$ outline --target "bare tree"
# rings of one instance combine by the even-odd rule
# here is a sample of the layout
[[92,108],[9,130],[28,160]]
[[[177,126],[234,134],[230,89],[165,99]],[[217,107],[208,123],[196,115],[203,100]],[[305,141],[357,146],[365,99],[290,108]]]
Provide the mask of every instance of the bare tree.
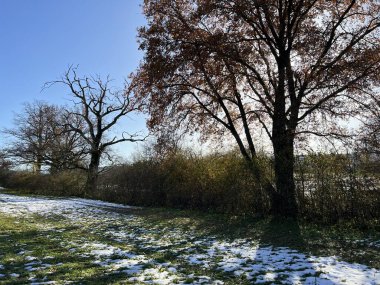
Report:
[[51,125],[51,139],[49,151],[46,153],[44,158],[46,162],[50,167],[51,173],[59,172],[63,170],[72,169],[86,169],[86,163],[88,159],[87,150],[87,145],[85,141],[78,133],[74,131],[67,125],[67,121],[70,121],[72,125],[78,128],[82,128],[84,125],[84,121],[80,118],[74,117],[73,119],[69,114],[69,109],[61,107],[59,110],[59,114],[56,118],[56,123]]
[[0,186],[6,186],[8,178],[9,178],[10,170],[12,166],[12,163],[7,156],[6,152],[5,152],[2,150],[0,150]]
[[7,156],[6,152],[5,152],[2,150],[0,150],[0,172],[11,169],[12,163]]
[[[276,215],[295,217],[297,212],[294,177],[294,142],[300,135],[311,134],[321,136],[340,135],[338,124],[324,124],[352,115],[368,94],[373,94],[379,84],[380,54],[379,36],[380,18],[380,5],[378,1],[365,1],[243,0],[172,0],[147,1],[143,7],[149,23],[140,30],[141,47],[146,53],[140,68],[135,75],[137,94],[149,102],[150,127],[155,129],[171,123],[175,126],[181,125],[190,130],[221,135],[230,134],[257,178],[271,194],[273,211]],[[258,166],[256,153],[257,143],[252,135],[263,129],[272,143],[274,156],[275,185],[271,185]]]
[[[102,156],[106,154],[106,150],[113,145],[123,142],[133,142],[145,140],[138,134],[129,134],[124,132],[119,136],[110,134],[113,127],[118,123],[118,121],[127,115],[140,110],[140,106],[132,95],[131,90],[128,86],[123,90],[119,90],[115,91],[110,85],[111,81],[109,77],[104,80],[98,77],[79,77],[77,74],[77,69],[70,67],[65,73],[60,80],[48,83],[47,86],[57,83],[64,84],[69,88],[71,97],[76,107],[68,111],[65,126],[71,131],[81,136],[86,143],[86,152],[89,156],[89,161],[86,169],[88,173],[85,194],[86,195],[96,190],[100,164]],[[83,121],[83,126],[79,127],[72,122]]]
[[12,139],[11,146],[5,149],[7,155],[17,160],[17,164],[27,164],[32,165],[34,172],[40,173],[43,166],[49,167],[51,171],[56,171],[64,169],[76,168],[84,158],[83,151],[83,144],[80,137],[66,129],[63,124],[64,120],[64,110],[63,108],[40,101],[35,101],[32,103],[26,103],[22,112],[16,115],[15,120],[15,127],[2,131],[6,134],[10,135]]
[[12,137],[13,141],[10,147],[6,149],[9,155],[17,159],[19,164],[29,164],[33,166],[33,171],[38,173],[40,172],[44,161],[44,157],[47,152],[52,139],[50,129],[50,125],[56,117],[57,111],[57,107],[49,105],[41,101],[36,101],[32,103],[26,103],[22,113],[16,114],[14,121],[15,128],[3,130],[4,132]]

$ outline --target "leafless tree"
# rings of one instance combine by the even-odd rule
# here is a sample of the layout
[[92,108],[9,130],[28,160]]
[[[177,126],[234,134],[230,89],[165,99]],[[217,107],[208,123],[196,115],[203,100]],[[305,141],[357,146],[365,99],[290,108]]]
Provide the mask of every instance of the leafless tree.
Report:
[[[130,86],[126,86],[124,90],[115,90],[111,85],[111,81],[108,76],[104,81],[99,77],[82,77],[78,76],[76,68],[70,67],[64,74],[60,80],[47,83],[47,86],[58,83],[67,86],[70,91],[70,95],[75,105],[75,107],[67,113],[68,117],[65,124],[69,131],[75,132],[86,142],[86,151],[89,156],[89,161],[86,167],[88,173],[85,194],[86,195],[96,190],[100,164],[102,156],[106,155],[106,150],[113,145],[123,142],[133,142],[145,140],[142,136],[137,133],[131,134],[124,132],[120,136],[111,134],[112,128],[123,118],[129,114],[140,110],[140,105],[132,95]],[[80,121],[84,124],[80,127],[72,122]]]
[[61,107],[59,110],[59,116],[56,117],[56,124],[51,124],[51,136],[50,149],[45,156],[45,160],[50,167],[50,171],[53,173],[69,169],[85,169],[88,158],[87,151],[87,145],[83,138],[78,133],[74,131],[67,125],[67,121],[70,121],[72,125],[82,129],[84,122],[81,118],[71,118],[68,111],[68,107]]
[[66,129],[63,124],[64,120],[64,110],[63,108],[40,101],[35,101],[32,103],[26,103],[22,112],[16,115],[15,120],[15,127],[4,130],[3,132],[11,137],[12,141],[8,144],[11,145],[5,149],[7,156],[14,158],[18,164],[27,164],[32,165],[33,171],[40,173],[43,166],[49,167],[52,172],[65,169],[76,168],[84,158],[83,151],[83,144],[80,137]]
[[5,152],[2,150],[0,150],[0,172],[5,170],[9,170],[11,168],[12,164],[12,163],[7,156],[6,152]]

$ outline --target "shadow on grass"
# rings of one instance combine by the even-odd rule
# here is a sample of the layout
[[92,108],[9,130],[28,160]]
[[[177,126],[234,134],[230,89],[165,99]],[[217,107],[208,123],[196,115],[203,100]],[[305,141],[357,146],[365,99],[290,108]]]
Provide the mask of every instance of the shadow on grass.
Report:
[[149,224],[155,225],[170,226],[174,227],[179,225],[185,229],[187,228],[204,233],[205,235],[216,236],[219,238],[232,239],[238,239],[243,238],[260,241],[260,243],[277,246],[287,246],[291,247],[304,248],[306,244],[303,238],[301,227],[298,221],[290,219],[286,219],[270,217],[236,216],[217,214],[213,214],[187,210],[148,209],[144,209],[135,214],[143,216]]
[[291,219],[270,217],[234,216],[215,213],[206,213],[198,211],[186,210],[162,209],[143,208],[134,214],[143,216],[147,223],[153,225],[160,225],[164,227],[175,227],[179,226],[186,230],[201,233],[206,236],[215,236],[218,238],[230,240],[237,239],[245,239],[257,241],[261,244],[276,246],[288,247],[316,255],[322,255],[327,256],[338,255],[350,262],[362,263],[375,268],[380,268],[380,262],[379,247],[356,243],[359,240],[364,240],[370,236],[375,241],[380,239],[380,235],[379,230],[365,231],[343,224],[332,226],[309,223],[302,220],[296,221]]
[[293,219],[280,218],[276,217],[272,217],[266,225],[265,224],[264,230],[260,238],[260,244],[271,245],[279,247],[290,247],[298,249],[304,249],[306,245],[302,235],[300,226],[298,221]]

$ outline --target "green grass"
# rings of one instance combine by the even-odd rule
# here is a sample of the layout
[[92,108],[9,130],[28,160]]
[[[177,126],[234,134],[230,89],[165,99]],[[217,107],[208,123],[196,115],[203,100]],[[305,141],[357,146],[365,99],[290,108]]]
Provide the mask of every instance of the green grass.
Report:
[[[141,209],[120,209],[116,211],[136,217],[131,220],[114,224],[92,222],[90,218],[86,223],[76,224],[62,216],[54,214],[44,217],[37,215],[16,218],[0,213],[0,265],[5,266],[0,272],[8,277],[0,279],[0,284],[22,284],[29,283],[31,278],[41,282],[46,275],[49,281],[57,281],[59,285],[67,281],[74,281],[83,284],[125,284],[128,275],[94,264],[94,257],[88,255],[89,248],[80,247],[85,243],[104,243],[138,254],[143,254],[157,264],[169,262],[178,264],[182,274],[206,275],[214,279],[221,279],[227,284],[251,284],[244,276],[237,277],[217,270],[212,266],[208,268],[189,264],[177,259],[177,255],[164,245],[157,247],[142,247],[138,241],[131,239],[121,242],[110,236],[107,232],[113,230],[138,233],[143,237],[150,237],[173,242],[176,238],[169,233],[178,231],[192,233],[197,240],[212,236],[217,239],[224,240],[247,239],[263,246],[284,246],[299,250],[307,254],[328,256],[337,255],[346,261],[362,263],[375,268],[380,268],[380,260],[379,249],[363,244],[354,243],[354,241],[369,238],[380,241],[380,234],[377,228],[363,230],[347,225],[339,225],[332,227],[303,223],[297,223],[291,220],[278,220],[270,218],[260,218],[231,216],[193,211],[156,208],[145,208]],[[191,240],[180,242],[171,248],[193,247],[200,253],[205,250],[201,245],[193,244]],[[31,272],[27,270],[28,263],[40,260],[40,265],[31,265],[40,269]],[[144,269],[153,266],[149,264],[143,264]],[[188,277],[186,281],[191,283],[194,278]],[[27,260],[27,256],[33,256],[35,260]],[[9,277],[13,273],[18,277]],[[282,280],[280,275],[276,282]]]
[[345,261],[362,263],[375,268],[380,268],[380,259],[379,248],[369,246],[365,244],[356,244],[355,241],[369,238],[373,240],[380,241],[380,228],[376,227],[363,229],[356,227],[349,223],[345,223],[329,226],[285,219],[243,217],[217,214],[209,214],[197,211],[168,209],[156,209],[148,208],[141,211],[140,213],[148,223],[162,227],[179,227],[189,230],[195,231],[206,236],[212,235],[222,239],[232,240],[242,238],[246,238],[264,245],[281,246],[288,247],[315,255],[329,256],[334,255],[341,256]]
[[[35,216],[31,218],[14,218],[0,214],[0,262],[4,267],[1,274],[16,274],[20,276],[0,281],[1,284],[22,284],[30,282],[30,277],[41,281],[46,275],[50,281],[64,282],[61,280],[80,280],[85,284],[96,280],[108,282],[113,279],[115,281],[117,280],[116,276],[109,276],[103,267],[98,266],[94,266],[92,258],[81,257],[68,251],[66,247],[62,245],[62,241],[78,240],[82,238],[91,239],[88,235],[88,232],[78,227],[67,227],[62,223],[55,220],[50,220]],[[49,266],[37,265],[31,267],[41,267],[37,271],[29,272],[26,266],[36,260],[40,261],[43,264],[49,264]],[[35,260],[28,260],[28,256],[35,258]],[[65,229],[62,233],[56,230]]]

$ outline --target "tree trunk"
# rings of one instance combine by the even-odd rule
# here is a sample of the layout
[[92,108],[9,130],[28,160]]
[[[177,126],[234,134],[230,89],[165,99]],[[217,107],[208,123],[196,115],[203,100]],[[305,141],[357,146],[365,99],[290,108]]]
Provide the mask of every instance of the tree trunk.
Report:
[[274,163],[276,191],[272,197],[272,210],[274,215],[284,217],[296,218],[298,213],[295,191],[294,174],[294,134],[296,125],[293,123],[291,128],[288,124],[293,122],[287,122],[286,109],[286,95],[285,91],[286,85],[286,63],[290,55],[282,49],[282,56],[278,60],[278,86],[275,94],[274,111],[272,131],[272,142],[274,153]]
[[296,218],[298,212],[298,208],[296,198],[296,192],[294,178],[294,137],[287,132],[284,133],[273,138],[274,158],[274,163],[276,186],[276,193],[273,197],[272,205],[273,209],[273,213],[277,216]]
[[100,159],[100,153],[98,152],[95,152],[91,153],[91,158],[90,163],[88,169],[87,178],[84,195],[85,197],[92,196],[89,194],[95,193],[97,189],[98,175]]
[[39,157],[37,157],[35,162],[33,164],[33,172],[37,174],[41,174],[42,164],[42,159]]

